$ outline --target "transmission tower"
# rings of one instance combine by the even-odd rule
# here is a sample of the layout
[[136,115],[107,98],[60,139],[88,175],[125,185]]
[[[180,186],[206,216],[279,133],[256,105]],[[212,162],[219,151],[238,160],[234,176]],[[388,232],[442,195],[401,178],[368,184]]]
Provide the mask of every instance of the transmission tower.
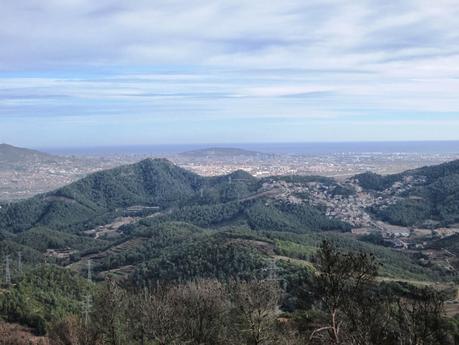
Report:
[[85,326],[87,327],[89,322],[91,307],[92,309],[92,299],[90,293],[88,292],[85,297],[85,299],[83,302],[83,315]]
[[22,267],[22,254],[20,251],[17,253],[18,257],[17,268],[19,277],[21,277],[23,272]]
[[272,259],[270,263],[266,269],[268,275],[266,279],[268,281],[277,281],[282,280],[278,277],[278,273],[279,269],[278,267],[275,259]]
[[[92,298],[90,292],[91,291],[88,291],[82,304],[83,308],[83,317],[86,328],[89,322],[89,318],[92,306]],[[92,283],[92,274],[91,263],[91,259],[88,259],[87,264],[87,279],[90,284]]]
[[282,269],[277,266],[277,263],[275,259],[272,259],[270,263],[266,269],[264,270],[267,272],[267,276],[265,279],[265,281],[277,282],[281,288],[286,289],[287,285],[287,280],[279,275],[278,272]]
[[91,259],[88,259],[87,264],[87,279],[89,283],[92,283],[92,278],[91,263]]
[[10,285],[11,284],[11,280],[10,263],[10,259],[9,255],[6,255],[5,258],[5,281],[6,285]]

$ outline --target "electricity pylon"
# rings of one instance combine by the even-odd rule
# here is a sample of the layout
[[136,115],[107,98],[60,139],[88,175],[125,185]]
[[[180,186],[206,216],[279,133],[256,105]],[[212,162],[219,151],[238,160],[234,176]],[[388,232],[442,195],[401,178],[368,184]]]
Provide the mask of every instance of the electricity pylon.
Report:
[[11,280],[10,263],[10,259],[9,255],[6,255],[5,258],[5,283],[6,285],[10,285],[11,284]]
[[[83,314],[85,327],[87,327],[89,322],[90,314],[92,306],[92,298],[90,292],[91,291],[88,291],[82,304],[83,308]],[[92,282],[91,259],[88,259],[87,264],[87,279],[91,286]]]
[[91,259],[88,259],[87,264],[87,279],[89,283],[92,283],[92,279],[91,264]]
[[22,254],[20,251],[17,253],[18,257],[17,268],[19,277],[22,277],[23,270],[22,269]]
[[83,304],[83,311],[84,323],[86,327],[88,326],[90,315],[91,310],[92,306],[92,299],[90,294],[88,292],[85,297],[85,299],[82,304]]

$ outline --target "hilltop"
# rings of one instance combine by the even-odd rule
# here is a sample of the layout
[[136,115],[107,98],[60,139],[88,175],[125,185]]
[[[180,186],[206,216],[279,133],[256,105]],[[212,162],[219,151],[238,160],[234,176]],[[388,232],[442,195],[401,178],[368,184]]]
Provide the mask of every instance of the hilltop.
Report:
[[13,146],[8,144],[2,143],[0,146],[0,166],[13,165],[43,161],[52,161],[57,159],[57,157],[38,151],[30,149]]
[[94,173],[82,179],[54,191],[38,195],[29,199],[15,203],[3,209],[0,219],[0,226],[14,232],[26,230],[37,225],[47,225],[59,228],[76,224],[89,220],[120,208],[126,208],[133,205],[154,206],[168,206],[190,198],[194,193],[201,180],[199,176],[178,167],[163,159],[146,159],[136,164],[124,166]]

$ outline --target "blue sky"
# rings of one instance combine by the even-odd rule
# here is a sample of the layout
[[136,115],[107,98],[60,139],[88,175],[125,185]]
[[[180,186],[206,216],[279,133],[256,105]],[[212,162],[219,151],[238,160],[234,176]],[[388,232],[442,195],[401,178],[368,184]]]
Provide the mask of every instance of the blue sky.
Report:
[[36,147],[120,145],[184,143],[285,142],[398,140],[459,140],[459,4],[458,0],[414,1],[296,1],[200,1],[36,0],[0,0],[0,142]]

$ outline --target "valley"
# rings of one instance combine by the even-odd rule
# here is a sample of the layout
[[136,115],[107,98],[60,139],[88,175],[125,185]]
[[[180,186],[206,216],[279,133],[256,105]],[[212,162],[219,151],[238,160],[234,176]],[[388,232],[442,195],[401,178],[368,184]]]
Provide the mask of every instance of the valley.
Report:
[[[367,177],[366,173],[343,180],[314,176],[276,176],[257,179],[242,171],[236,171],[226,176],[204,177],[186,171],[165,160],[145,160],[139,163],[96,174],[56,191],[37,196],[29,200],[2,207],[2,226],[8,238],[25,237],[32,233],[65,238],[63,244],[46,250],[46,257],[73,267],[83,267],[80,260],[95,259],[95,269],[100,271],[119,269],[127,261],[133,270],[139,259],[122,260],[118,267],[115,262],[133,248],[144,244],[138,237],[145,239],[142,230],[184,222],[197,226],[195,233],[212,237],[229,234],[227,229],[237,232],[254,232],[263,237],[265,231],[301,233],[336,234],[341,237],[345,236],[361,246],[365,243],[406,254],[407,260],[427,270],[456,275],[458,263],[457,251],[441,246],[441,241],[458,237],[459,229],[454,222],[440,221],[436,215],[412,224],[397,223],[381,217],[380,213],[400,203],[416,200],[410,193],[427,184],[427,177],[415,170],[392,176],[394,180],[381,190],[369,189],[363,182]],[[155,175],[166,173],[165,178],[184,178],[177,186],[176,181],[168,180],[169,189],[159,181],[151,180],[155,187],[147,190],[144,183],[151,179],[143,175],[140,180],[131,180],[145,168],[152,169]],[[9,214],[24,207],[37,209],[36,219],[30,219],[29,225],[19,225],[13,218],[5,221]],[[124,192],[118,198],[107,200],[106,193],[118,193],[119,187]],[[80,237],[86,244],[77,248],[72,246]],[[95,198],[85,192],[93,194],[94,188],[99,189],[101,194]],[[79,260],[72,266],[72,261],[80,256]],[[151,193],[165,193],[160,196]],[[444,165],[452,166],[454,162]]]
[[219,176],[239,170],[247,171],[252,175],[260,178],[278,175],[318,175],[327,176],[343,180],[359,173],[370,171],[382,174],[396,173],[426,165],[433,165],[459,158],[456,153],[436,153],[396,152],[392,153],[370,152],[315,153],[277,154],[232,148],[220,147],[180,152],[147,152],[115,154],[77,154],[54,155],[0,143],[0,202],[9,202],[28,198],[40,193],[45,193],[75,181],[95,172],[137,162],[147,158],[166,158],[175,164],[203,176]]
[[[88,288],[85,281],[100,287],[110,281],[134,289],[150,286],[167,286],[198,279],[275,281],[285,289],[285,303],[297,297],[298,279],[310,289],[308,281],[318,274],[317,248],[332,242],[337,251],[372,255],[379,264],[377,283],[402,295],[404,290],[431,287],[445,294],[447,315],[454,316],[457,311],[457,287],[459,263],[459,213],[456,207],[459,178],[459,160],[389,175],[366,173],[338,179],[324,176],[294,175],[255,177],[243,170],[237,170],[225,175],[203,176],[185,169],[166,159],[145,159],[136,163],[96,172],[55,190],[3,205],[0,210],[0,251],[4,259],[3,272],[9,271],[11,282],[4,280],[5,291],[15,291],[17,284],[45,284],[38,272],[48,272],[50,281],[75,279],[70,305],[80,305]],[[51,323],[56,317],[53,310],[41,314],[42,322]],[[37,328],[28,318],[24,324]],[[0,310],[3,302],[0,293]]]

